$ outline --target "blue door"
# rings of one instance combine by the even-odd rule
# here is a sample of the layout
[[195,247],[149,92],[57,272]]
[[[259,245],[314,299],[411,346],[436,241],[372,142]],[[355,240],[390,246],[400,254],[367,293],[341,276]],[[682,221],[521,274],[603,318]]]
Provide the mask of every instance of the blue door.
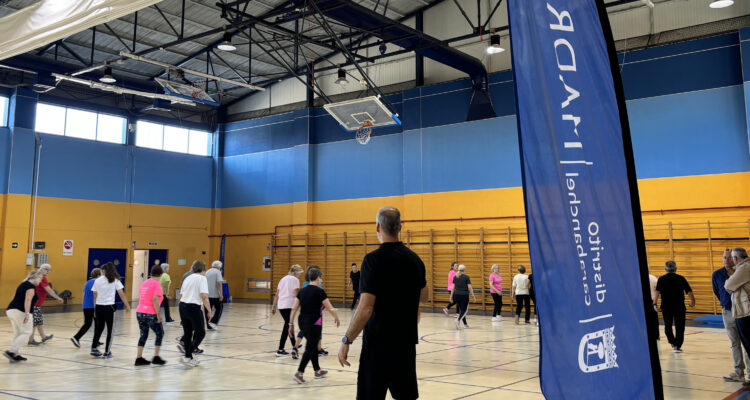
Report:
[[153,249],[149,249],[148,264],[149,272],[149,276],[151,269],[154,265],[157,265],[157,260],[160,264],[164,263],[168,263],[168,250]]
[[[89,252],[87,272],[87,280],[90,275],[90,271],[94,268],[98,268],[108,262],[112,262],[121,278],[122,285],[127,287],[126,281],[127,249],[100,249],[90,248]],[[116,294],[116,304],[119,310],[123,308],[121,299]]]

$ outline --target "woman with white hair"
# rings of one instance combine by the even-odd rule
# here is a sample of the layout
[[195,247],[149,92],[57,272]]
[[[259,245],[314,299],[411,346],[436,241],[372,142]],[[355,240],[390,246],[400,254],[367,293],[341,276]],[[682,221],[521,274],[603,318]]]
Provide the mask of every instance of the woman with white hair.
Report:
[[43,274],[41,270],[32,270],[21,284],[17,288],[14,296],[6,310],[6,314],[10,320],[13,330],[13,337],[10,348],[4,352],[5,357],[12,363],[23,361],[28,360],[19,354],[20,349],[31,333],[33,328],[31,315],[32,309],[32,304],[36,302],[37,298],[36,293],[36,288],[40,283],[43,278]]
[[525,266],[519,264],[518,269],[518,274],[514,276],[512,287],[512,289],[516,299],[516,314],[515,323],[519,325],[521,311],[522,307],[525,307],[525,323],[530,325],[530,282],[527,274],[525,274],[526,270]]
[[[291,266],[288,274],[280,280],[275,294],[271,311],[273,316],[278,308],[278,310],[284,321],[283,327],[276,356],[281,357],[289,354],[284,349],[289,333],[290,316],[300,285],[299,277],[304,273],[303,269],[298,263]],[[298,356],[298,351],[296,345],[295,338],[292,334],[289,339],[292,345],[292,355],[295,360]]]
[[456,329],[460,329],[460,322],[463,321],[464,327],[469,328],[466,318],[468,311],[469,297],[470,293],[476,303],[476,297],[473,292],[470,278],[466,274],[466,266],[462,264],[459,265],[455,276],[453,280],[453,288],[451,292],[450,301],[455,302],[459,316],[456,322]]

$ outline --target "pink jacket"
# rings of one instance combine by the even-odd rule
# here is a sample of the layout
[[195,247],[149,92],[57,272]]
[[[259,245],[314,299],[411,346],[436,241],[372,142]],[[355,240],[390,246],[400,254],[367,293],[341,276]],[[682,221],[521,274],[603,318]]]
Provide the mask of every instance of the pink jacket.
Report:
[[451,270],[448,275],[448,290],[451,291],[453,290],[453,286],[454,286],[453,282],[454,278],[456,275],[456,271],[452,269]]

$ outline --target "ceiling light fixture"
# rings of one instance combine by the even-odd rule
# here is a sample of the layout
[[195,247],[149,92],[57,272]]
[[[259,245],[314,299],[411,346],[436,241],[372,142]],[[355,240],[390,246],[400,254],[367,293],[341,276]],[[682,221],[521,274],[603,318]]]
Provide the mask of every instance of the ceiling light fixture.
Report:
[[505,49],[500,46],[500,36],[498,35],[492,35],[490,38],[490,44],[486,49],[486,53],[489,55],[500,53],[505,51]]
[[338,77],[335,83],[342,85],[347,84],[350,82],[347,80],[346,73],[343,68],[339,68],[338,71]]
[[733,5],[734,4],[734,0],[715,0],[709,4],[709,7],[715,9],[728,7]]
[[110,67],[105,67],[104,72],[104,74],[99,79],[100,82],[111,84],[116,82],[116,79],[113,77],[112,72],[112,68]]
[[228,51],[235,51],[237,47],[232,44],[232,37],[231,33],[227,32],[225,32],[223,36],[223,42],[217,46],[219,50]]

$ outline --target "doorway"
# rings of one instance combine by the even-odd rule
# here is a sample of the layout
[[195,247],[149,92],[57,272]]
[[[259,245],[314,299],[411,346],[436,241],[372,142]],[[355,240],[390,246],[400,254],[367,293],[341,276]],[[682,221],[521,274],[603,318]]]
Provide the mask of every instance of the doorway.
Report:
[[[120,275],[122,284],[126,287],[126,263],[127,249],[109,249],[89,248],[87,271],[86,280],[90,275],[91,270],[95,268],[99,268],[107,262],[112,262],[115,266],[116,271]],[[115,296],[115,299],[118,309],[122,309],[122,302],[119,296]]]
[[139,300],[139,290],[142,283],[147,279],[149,254],[149,250],[134,250],[134,255],[132,281],[131,297],[134,302]]

